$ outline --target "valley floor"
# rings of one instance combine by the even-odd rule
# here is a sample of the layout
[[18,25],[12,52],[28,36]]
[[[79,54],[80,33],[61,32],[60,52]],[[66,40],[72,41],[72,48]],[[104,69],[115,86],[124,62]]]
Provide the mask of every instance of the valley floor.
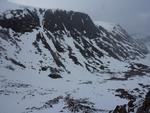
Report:
[[[44,72],[39,73],[33,70],[17,70],[13,71],[3,68],[0,69],[0,109],[0,113],[30,113],[57,113],[62,112],[66,113],[73,112],[86,112],[107,113],[114,109],[118,105],[128,105],[130,101],[134,101],[133,102],[135,108],[134,112],[136,112],[136,107],[141,105],[144,98],[146,94],[150,88],[149,80],[150,76],[149,74],[142,76],[136,76],[125,79],[122,78],[124,73],[123,72],[107,73],[95,74],[91,74],[85,70],[84,71],[78,67],[73,67],[72,73],[70,74],[63,73],[63,78],[57,79],[52,79],[47,76],[50,73]],[[145,63],[150,66],[149,62],[150,56],[149,54],[146,59],[139,61],[134,62],[141,62]],[[111,79],[116,77],[121,77],[117,79]]]

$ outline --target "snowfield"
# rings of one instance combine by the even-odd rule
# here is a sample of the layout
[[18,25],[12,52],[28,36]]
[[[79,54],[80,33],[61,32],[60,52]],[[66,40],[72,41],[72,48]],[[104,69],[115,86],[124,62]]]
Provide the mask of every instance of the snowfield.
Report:
[[[150,79],[150,56],[145,49],[145,47],[140,45],[130,38],[129,38],[127,33],[121,26],[104,22],[95,22],[96,26],[86,14],[71,11],[69,12],[58,10],[53,10],[35,9],[31,7],[22,6],[6,2],[7,1],[0,1],[0,113],[61,113],[59,112],[68,113],[114,113],[113,110],[118,106],[123,106],[130,113],[136,113],[137,109],[141,106],[146,94],[150,88],[149,77]],[[67,20],[61,15],[67,15]],[[60,17],[61,18],[62,23],[59,21]],[[71,25],[76,28],[70,28]],[[32,21],[28,22],[28,18]],[[12,23],[12,27],[8,25]]]
[[[67,113],[71,112],[67,109],[63,109],[66,105],[64,101],[62,99],[58,104],[54,104],[53,107],[38,109],[39,106],[39,108],[44,105],[47,101],[57,97],[62,96],[64,97],[68,95],[76,99],[78,99],[83,98],[81,99],[87,98],[90,102],[94,103],[94,107],[97,109],[101,109],[103,111],[97,111],[100,113],[107,113],[112,110],[118,105],[122,105],[126,104],[130,101],[129,100],[125,98],[121,98],[117,96],[114,96],[117,94],[116,89],[124,89],[133,95],[137,97],[140,95],[140,98],[134,103],[139,104],[138,101],[139,101],[145,97],[145,95],[150,87],[143,88],[140,84],[146,85],[149,84],[149,75],[141,77],[141,76],[134,77],[124,81],[118,80],[107,80],[111,77],[116,75],[104,73],[100,74],[92,74],[87,71],[82,69],[83,68],[73,67],[71,74],[63,73],[63,78],[59,79],[52,79],[47,76],[50,73],[43,72],[39,74],[38,72],[31,70],[22,70],[18,69],[17,71],[11,71],[7,69],[2,69],[1,67],[0,86],[1,88],[0,93],[0,97],[1,103],[0,101],[1,111],[3,113],[8,113],[12,112],[17,113],[26,113],[30,112],[37,113],[59,113],[62,109],[64,113],[65,112]],[[119,72],[118,74],[120,77],[122,73]],[[30,108],[34,108],[35,106],[35,109],[28,109]],[[134,90],[138,88],[138,91]]]

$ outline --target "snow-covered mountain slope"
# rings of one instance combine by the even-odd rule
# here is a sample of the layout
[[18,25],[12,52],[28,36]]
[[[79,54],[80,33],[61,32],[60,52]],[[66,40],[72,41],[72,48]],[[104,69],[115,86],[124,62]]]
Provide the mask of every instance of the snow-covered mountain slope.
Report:
[[150,36],[148,36],[144,39],[143,40],[143,44],[144,42],[147,46],[147,47],[149,50],[150,52]]
[[[1,105],[0,111],[7,113],[11,112],[20,113],[38,112],[41,113],[75,112],[92,113],[92,112],[105,113],[111,112],[117,105],[126,105],[129,109],[128,102],[134,101],[134,106],[138,106],[140,99],[144,98],[149,86],[143,87],[149,83],[148,74],[150,71],[150,67],[137,62],[133,63],[132,59],[137,60],[146,57],[147,51],[144,46],[139,46],[139,43],[132,39],[122,27],[118,26],[114,27],[112,31],[100,25],[95,25],[89,16],[86,14],[78,12],[61,10],[55,10],[36,8],[21,6],[13,4],[9,3],[3,1],[3,5],[7,6],[4,10],[1,6],[0,21],[0,90],[0,107]],[[139,96],[142,92],[144,95]]]
[[97,25],[102,27],[106,29],[107,30],[109,31],[107,32],[112,32],[114,27],[117,25],[113,23],[110,23],[102,21],[95,21],[94,23]]
[[150,51],[150,36],[141,34],[132,34],[132,37],[138,42],[142,44],[140,45],[143,45],[147,47],[148,51]]
[[[129,59],[134,59],[142,57],[148,52],[137,43],[119,26],[111,33],[106,30],[100,26],[96,27],[88,15],[78,12],[58,10],[53,11],[53,10],[36,9],[30,8],[23,9],[9,10],[1,14],[0,18],[1,32],[1,41],[2,43],[1,48],[5,51],[1,51],[1,57],[5,58],[8,61],[14,62],[14,58],[16,63],[20,63],[24,65],[23,67],[30,67],[25,65],[29,65],[33,67],[33,68],[37,65],[41,65],[40,68],[46,67],[50,69],[52,68],[49,64],[53,64],[53,68],[59,69],[61,70],[70,71],[65,67],[69,63],[73,63],[73,65],[78,65],[92,72],[96,71],[100,71],[102,69],[107,68],[108,63],[103,62],[102,59],[113,57],[115,59],[123,61]],[[26,53],[27,57],[32,57],[35,59],[24,59]],[[31,65],[29,62],[37,63]],[[34,57],[39,57],[39,59],[37,58]],[[11,52],[8,51],[11,50]]]
[[[111,52],[115,58],[116,57],[122,59],[122,58],[125,59],[123,58],[135,59],[135,56],[138,56],[143,57],[143,54],[149,53],[148,52],[147,48],[142,44],[144,43],[141,43],[132,38],[126,31],[127,30],[123,29],[120,25],[117,25],[110,23],[103,22],[99,21],[100,22],[95,22],[98,27],[99,25],[99,29],[101,29],[101,30],[106,32],[107,34],[107,36],[102,38],[104,39],[103,40],[105,41],[109,40],[109,44],[111,39],[111,41],[112,45],[106,45],[105,43],[106,47],[112,48]],[[117,49],[118,47],[119,49],[119,50]]]
[[146,36],[140,39],[138,39],[136,40],[146,45],[149,50],[150,50],[150,36]]

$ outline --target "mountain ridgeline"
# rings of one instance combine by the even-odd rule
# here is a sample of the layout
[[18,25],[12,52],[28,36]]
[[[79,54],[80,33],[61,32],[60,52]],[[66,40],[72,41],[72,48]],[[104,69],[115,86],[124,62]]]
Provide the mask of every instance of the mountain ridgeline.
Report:
[[133,59],[137,59],[145,56],[148,52],[146,48],[142,45],[141,45],[129,36],[127,32],[120,26],[114,26],[114,28],[111,32],[99,25],[95,25],[91,18],[86,14],[78,12],[61,10],[57,10],[28,8],[22,8],[20,9],[15,9],[6,11],[0,15],[0,48],[0,52],[1,64],[5,64],[7,60],[6,67],[13,70],[16,67],[10,66],[10,62],[11,63],[16,66],[16,65],[22,68],[27,68],[38,69],[42,71],[50,70],[52,72],[61,72],[65,71],[69,73],[70,70],[68,69],[69,65],[77,65],[87,69],[88,71],[93,72],[98,72],[105,69],[109,66],[109,61],[105,63],[103,59],[111,57],[120,61],[124,61]]
[[[134,39],[119,25],[98,21],[93,21],[87,14],[79,12],[70,11],[55,9],[44,9],[18,5],[17,4],[5,1],[0,1],[0,82],[0,91],[1,107],[1,112],[6,113],[12,112],[15,113],[25,112],[23,113],[35,112],[56,113],[63,112],[70,113],[74,112],[89,113],[135,113],[149,113],[150,108],[149,103],[150,92],[147,91],[150,89],[149,81],[150,69],[149,58],[150,60],[148,45],[148,39],[141,41]],[[147,48],[143,43],[147,42]]]

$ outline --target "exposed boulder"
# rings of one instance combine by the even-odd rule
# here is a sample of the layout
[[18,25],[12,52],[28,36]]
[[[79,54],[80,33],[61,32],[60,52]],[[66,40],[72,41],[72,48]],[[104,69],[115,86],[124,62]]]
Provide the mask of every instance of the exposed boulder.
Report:
[[51,77],[49,78],[58,79],[63,77],[59,74],[55,73],[52,73],[47,76]]

